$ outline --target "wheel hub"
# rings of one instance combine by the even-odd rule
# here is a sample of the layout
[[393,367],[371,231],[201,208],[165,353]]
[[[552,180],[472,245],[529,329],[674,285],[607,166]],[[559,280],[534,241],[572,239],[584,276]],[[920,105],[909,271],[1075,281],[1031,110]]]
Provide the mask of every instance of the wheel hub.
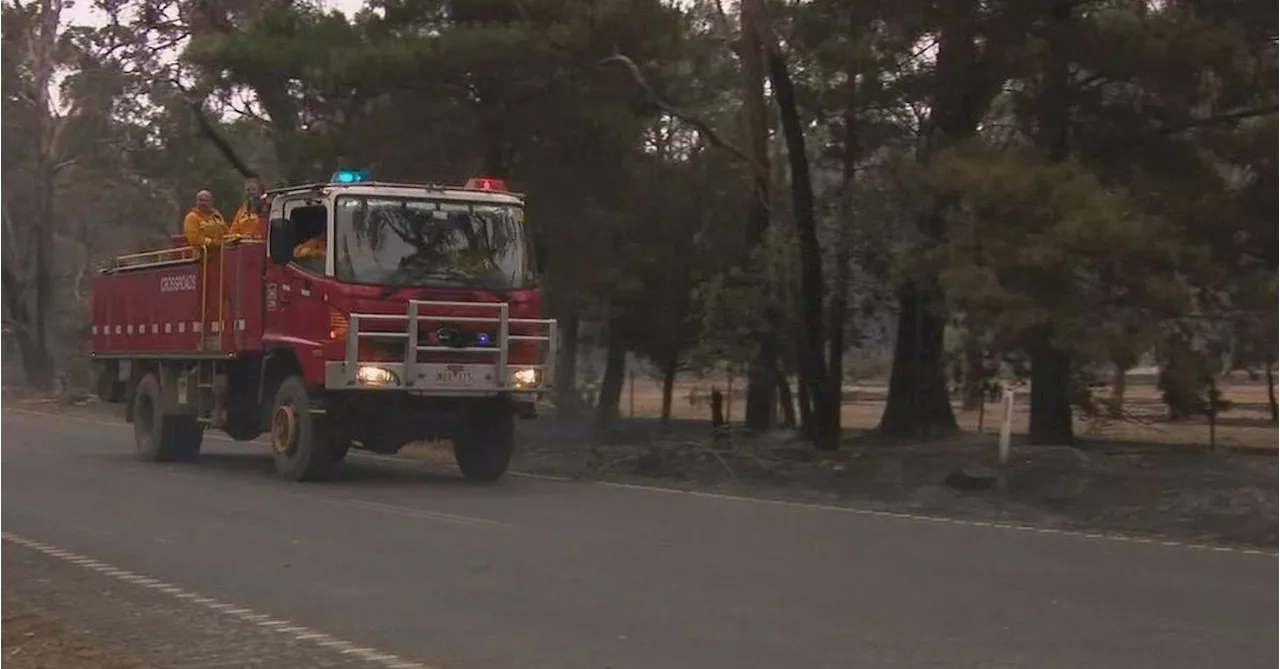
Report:
[[293,407],[285,405],[277,408],[273,415],[271,435],[272,446],[275,451],[283,455],[292,455],[297,449],[298,434],[296,414]]

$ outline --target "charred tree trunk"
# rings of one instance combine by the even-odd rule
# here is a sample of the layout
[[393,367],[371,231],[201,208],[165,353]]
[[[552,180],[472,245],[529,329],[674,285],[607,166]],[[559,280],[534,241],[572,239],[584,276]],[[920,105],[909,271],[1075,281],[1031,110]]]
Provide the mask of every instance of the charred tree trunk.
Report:
[[1030,424],[1028,434],[1028,443],[1036,445],[1070,445],[1074,443],[1073,413],[1070,387],[1071,357],[1052,344],[1052,331],[1046,327],[1036,334],[1037,344],[1031,350]]
[[[752,160],[752,192],[747,217],[747,225],[745,270],[748,276],[760,276],[759,268],[754,267],[751,255],[763,243],[770,224],[768,130],[765,112],[763,51],[759,36],[752,28],[758,17],[759,7],[753,2],[743,2],[740,14],[742,28],[739,54],[742,64],[744,108],[749,139],[748,149]],[[778,330],[772,327],[758,327],[756,331],[757,353],[749,368],[744,423],[747,429],[762,431],[770,429],[776,400],[774,370],[777,363],[778,347],[775,340]],[[770,324],[779,319],[773,309],[767,309],[763,319]]]
[[596,420],[599,425],[604,426],[614,422],[621,416],[619,407],[626,374],[626,349],[618,319],[614,319],[609,324],[607,339],[606,364],[599,391],[596,407]]
[[581,398],[577,391],[576,376],[580,322],[579,314],[575,310],[560,320],[559,327],[560,349],[557,353],[557,363],[554,372],[556,376],[556,403],[557,413],[564,415],[571,415],[581,409]]
[[1127,360],[1114,362],[1110,396],[1107,409],[1110,417],[1119,418],[1123,415],[1124,405],[1127,388],[1127,373],[1131,366]]
[[[842,430],[843,383],[844,377],[844,355],[846,343],[846,316],[848,309],[848,295],[851,278],[852,248],[851,230],[855,224],[853,202],[857,163],[860,157],[861,147],[859,139],[858,96],[859,77],[862,67],[860,56],[855,50],[850,58],[846,74],[846,98],[842,117],[844,134],[841,158],[841,185],[840,218],[836,243],[834,278],[828,311],[829,331],[828,335],[827,374],[834,406],[829,428],[838,435]],[[855,44],[859,36],[860,23],[851,7],[848,17],[847,36]]]
[[980,340],[966,332],[963,356],[962,404],[962,411],[974,411],[983,406],[986,398],[987,372],[985,365],[985,355]]
[[809,387],[803,383],[797,383],[796,394],[799,424],[800,431],[806,438],[810,438],[810,432],[812,429],[814,420],[812,403],[809,391]]
[[3,281],[0,290],[8,316],[15,324],[12,331],[18,349],[25,381],[31,387],[38,390],[52,390],[55,373],[52,357],[49,353],[47,347],[37,341],[30,328],[34,320],[32,316],[28,300],[28,292],[14,274],[7,268],[3,268],[0,272]]
[[1265,380],[1267,384],[1267,392],[1271,422],[1274,423],[1280,422],[1280,408],[1277,403],[1276,385],[1273,368],[1276,363],[1275,357],[1271,356],[1267,356],[1265,360]]
[[782,414],[782,422],[781,426],[785,429],[795,429],[797,426],[797,416],[792,394],[787,374],[782,368],[778,368],[777,373],[777,390],[779,399],[779,403]]
[[[893,367],[884,411],[878,430],[889,439],[919,438],[944,435],[958,429],[951,406],[944,367],[943,336],[947,320],[945,300],[935,269],[925,267],[903,285],[899,292],[899,311]],[[974,136],[978,122],[999,90],[1002,81],[996,68],[1007,45],[991,38],[981,55],[977,47],[980,2],[976,0],[950,0],[946,5],[948,19],[940,30],[935,71],[931,87],[931,113],[927,124],[928,134],[919,160],[927,164],[937,152]],[[918,219],[922,242],[926,246],[945,242],[947,232],[946,215],[951,203],[941,199]]]
[[664,364],[662,384],[661,417],[662,424],[666,425],[670,423],[671,419],[673,400],[674,387],[679,367],[679,357],[672,355]]
[[482,163],[484,174],[488,176],[506,178],[510,176],[510,142],[508,141],[506,120],[500,108],[491,103],[483,105],[480,113],[482,120],[480,124],[482,136],[485,143],[485,150]]
[[[1031,443],[1057,445],[1074,443],[1071,394],[1071,362],[1069,354],[1054,341],[1052,324],[1033,330],[1030,349],[1032,368],[1029,439]],[[1037,112],[1038,130],[1036,138],[1049,163],[1063,162],[1069,157],[1070,87],[1066,32],[1070,26],[1075,0],[1050,0],[1045,23],[1047,48]]]
[[832,450],[839,446],[839,425],[838,404],[833,396],[823,358],[824,334],[822,254],[817,237],[813,192],[803,128],[800,120],[794,88],[785,58],[775,44],[767,50],[768,72],[779,111],[781,124],[788,152],[795,223],[800,249],[800,275],[804,336],[798,347],[798,357],[803,381],[809,389],[815,418],[812,436],[815,446],[821,450]]
[[895,350],[885,407],[878,430],[884,436],[891,439],[917,438],[924,439],[943,436],[956,431],[958,427],[950,401],[943,364],[943,339],[946,320],[935,307],[942,300],[940,288],[907,287],[899,296],[900,310],[896,332]]

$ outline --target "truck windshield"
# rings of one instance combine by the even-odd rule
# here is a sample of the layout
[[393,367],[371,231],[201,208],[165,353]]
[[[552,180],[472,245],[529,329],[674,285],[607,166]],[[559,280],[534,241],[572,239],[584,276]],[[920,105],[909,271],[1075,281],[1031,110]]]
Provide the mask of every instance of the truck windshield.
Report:
[[335,274],[338,279],[347,282],[393,286],[459,286],[495,289],[517,289],[525,287],[533,280],[533,270],[523,224],[523,208],[517,205],[378,196],[340,196],[336,202],[334,232]]

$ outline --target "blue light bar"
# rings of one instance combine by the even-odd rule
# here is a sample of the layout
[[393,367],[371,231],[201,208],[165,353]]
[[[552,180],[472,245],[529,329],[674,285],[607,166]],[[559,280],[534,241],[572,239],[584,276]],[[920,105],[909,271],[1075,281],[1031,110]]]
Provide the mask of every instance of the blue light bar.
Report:
[[363,182],[368,180],[368,176],[366,170],[340,170],[332,174],[330,183],[345,184],[349,184]]

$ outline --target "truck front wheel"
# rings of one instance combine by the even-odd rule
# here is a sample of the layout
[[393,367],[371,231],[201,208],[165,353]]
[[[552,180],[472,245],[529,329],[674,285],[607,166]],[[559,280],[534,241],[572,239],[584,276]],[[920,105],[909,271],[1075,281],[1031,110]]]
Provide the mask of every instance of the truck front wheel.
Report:
[[496,481],[507,471],[514,449],[514,414],[508,402],[495,402],[481,406],[471,412],[465,424],[452,437],[455,461],[465,478],[480,481]]
[[133,420],[135,436],[135,451],[139,458],[154,462],[195,460],[199,456],[203,435],[203,426],[194,414],[185,413],[179,414],[166,412],[159,380],[155,374],[147,374],[139,381],[133,400]]
[[312,412],[312,402],[304,379],[297,375],[286,378],[279,387],[272,408],[270,435],[276,469],[279,475],[287,479],[297,481],[309,481],[327,478],[345,453],[340,444],[336,443],[326,425],[326,417]]

